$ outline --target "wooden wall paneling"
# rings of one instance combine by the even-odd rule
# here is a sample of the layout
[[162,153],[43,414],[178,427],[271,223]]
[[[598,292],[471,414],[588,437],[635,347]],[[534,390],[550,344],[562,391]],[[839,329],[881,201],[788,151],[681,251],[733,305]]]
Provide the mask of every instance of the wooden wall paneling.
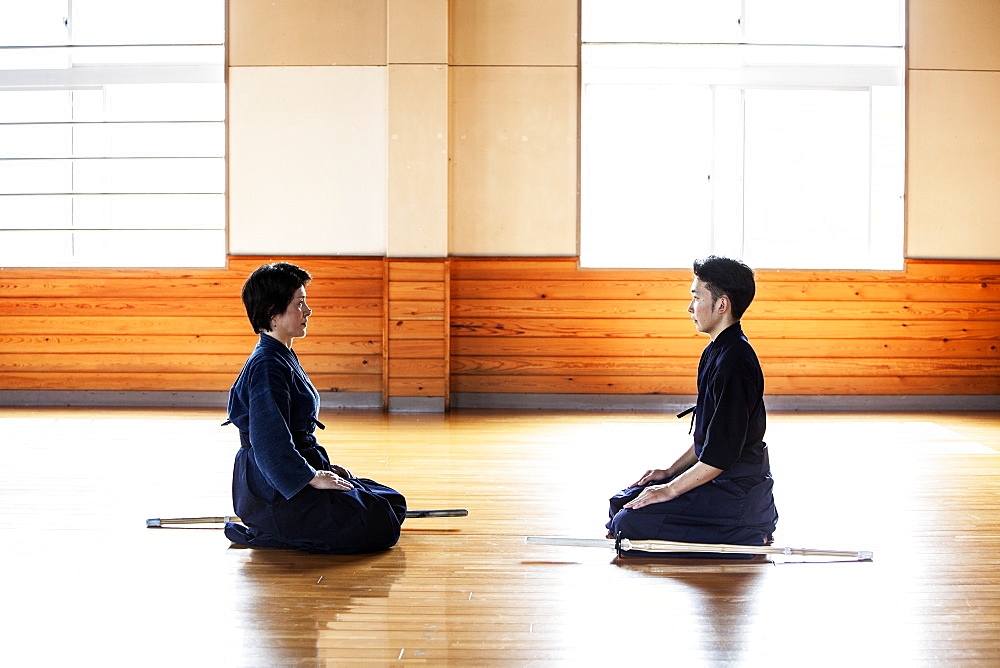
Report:
[[[240,317],[204,317],[190,318],[183,315],[173,316],[133,318],[128,316],[111,316],[107,317],[85,316],[49,317],[15,317],[7,319],[5,323],[7,331],[23,334],[63,334],[67,335],[82,334],[114,335],[123,334],[146,335],[157,332],[173,334],[180,332],[191,332],[195,329],[210,332],[215,335],[246,336],[249,331],[250,338],[255,338],[245,315],[241,313]],[[345,317],[337,320],[335,333],[345,335],[369,336],[380,332],[381,318],[361,317]],[[310,323],[310,328],[320,334],[333,327],[333,323]]]
[[387,0],[387,58],[389,63],[411,63],[415,64],[438,63],[448,63],[449,21],[449,0]]
[[[690,271],[583,270],[569,259],[457,258],[452,261],[452,390],[462,392],[665,394],[692,394],[697,360],[708,339],[695,333],[686,313]],[[912,262],[904,272],[758,272],[758,295],[743,324],[761,358],[770,394],[1000,394],[1000,262]]]
[[443,337],[441,332],[442,328],[441,322],[437,321],[423,321],[391,320],[389,323],[389,335],[391,339],[436,340]]
[[383,368],[383,389],[384,405],[388,409],[409,404],[408,399],[425,399],[440,398],[445,410],[450,402],[448,325],[449,309],[448,258],[387,258],[385,274],[386,334],[385,342],[388,361]]
[[451,29],[451,62],[456,65],[521,65],[576,66],[578,61],[578,0],[549,0],[545,3],[534,0],[452,0],[449,4]]
[[[138,373],[78,372],[67,374],[44,372],[1,372],[3,390],[39,390],[56,391],[81,390],[105,392],[128,391],[161,392],[228,392],[242,367],[242,362],[239,368],[222,373],[151,373],[146,371]],[[378,392],[382,389],[379,377],[374,375],[309,373],[310,379],[321,392]]]
[[[960,323],[945,321],[867,322],[863,320],[828,322],[816,320],[782,321],[757,321],[752,324],[749,313],[744,319],[744,330],[755,339],[769,338],[809,340],[825,337],[859,338],[873,340],[892,338],[927,340],[939,338],[950,343],[954,339],[978,339],[997,335],[996,322]],[[522,336],[550,337],[554,340],[560,337],[607,337],[611,338],[652,337],[670,338],[681,337],[690,324],[677,320],[590,318],[569,319],[549,318],[526,318],[517,320],[453,318],[451,324],[453,336],[467,335]]]
[[[518,280],[547,281],[595,280],[660,283],[673,280],[686,287],[690,285],[691,273],[688,268],[667,270],[597,269],[580,269],[576,257],[465,257],[452,259],[451,280],[457,283],[463,280]],[[998,262],[993,261],[908,260],[905,271],[856,271],[834,272],[790,270],[758,272],[756,282],[792,282],[804,287],[828,283],[873,282],[880,283],[888,281],[949,283],[956,282],[969,282],[996,283],[998,278]]]
[[1000,204],[1000,190],[996,185],[1000,177],[1000,71],[911,70],[908,75],[907,208],[907,252],[911,257],[1000,258],[1000,235],[996,214]]
[[[198,319],[222,321],[238,326],[244,333],[253,334],[239,296],[222,298],[185,300],[169,294],[162,297],[126,300],[98,299],[30,299],[6,301],[0,300],[0,316],[15,322],[31,322],[52,323],[58,318],[70,322],[81,317],[96,324],[105,319],[112,323],[117,319],[138,322],[146,320],[153,322],[175,321],[179,328],[171,334],[191,333],[191,323]],[[315,333],[326,333],[332,323],[321,320],[342,321],[348,318],[358,324],[381,321],[381,302],[376,299],[332,298],[318,297],[314,298],[309,294],[309,305],[317,315]],[[315,331],[310,327],[310,336]]]
[[388,314],[390,319],[409,319],[432,320],[436,321],[443,320],[445,315],[444,304],[444,294],[442,290],[439,301],[419,300],[393,300],[390,295],[389,309]]
[[[769,299],[754,302],[752,307],[753,318],[803,320],[813,319],[834,320],[871,318],[893,319],[936,318],[963,318],[973,321],[994,321],[1000,318],[1000,303],[981,303],[882,301],[831,301],[825,300],[801,301]],[[557,314],[561,317],[574,318],[650,318],[685,319],[688,301],[648,300],[592,300],[580,299],[563,301],[554,299],[522,300],[464,300],[452,310],[454,315],[465,318],[511,318],[542,317]]]
[[[389,295],[389,288],[390,284],[388,266],[388,258],[383,258],[383,303],[384,313],[382,319],[382,331],[383,353],[384,360],[387,361],[391,359],[391,353],[392,325],[389,321],[388,312],[390,302]],[[387,411],[389,407],[390,385],[390,378],[389,374],[390,364],[384,363],[382,369],[382,381],[381,385],[382,405],[383,411]]]
[[[288,259],[307,269],[315,280],[371,280],[379,282],[379,289],[371,294],[381,294],[380,287],[384,272],[383,259],[379,257],[344,257],[310,256]],[[272,261],[279,261],[283,258],[270,258],[263,256],[230,256],[228,262],[229,270],[248,275],[261,264]]]
[[[382,391],[385,397],[442,397],[448,405],[451,392],[626,394],[693,394],[696,361],[708,340],[695,332],[686,312],[689,271],[582,270],[573,258],[397,258],[292,257],[315,277],[308,290],[314,313],[308,336],[295,344],[303,364],[320,391]],[[757,297],[743,324],[763,363],[770,395],[954,394],[1000,395],[1000,263],[981,261],[910,261],[902,272],[759,272]],[[275,258],[237,256],[225,270],[5,270],[0,273],[0,390],[227,391],[255,342],[238,295],[243,282],[252,269]]]
[[577,251],[577,219],[578,69],[574,66],[450,66],[449,71],[449,250],[450,255],[575,255]]
[[[568,299],[669,300],[683,302],[691,281],[607,280],[597,278],[590,280],[533,281],[517,280],[452,280],[452,296],[465,300],[484,299]],[[805,299],[847,301],[862,299],[912,299],[914,288],[927,298],[943,301],[971,301],[987,296],[988,287],[974,281],[961,282],[940,282],[922,287],[912,282],[879,280],[835,281],[819,281],[815,276],[797,280],[785,279],[768,280],[762,274],[757,281],[767,281],[768,294],[773,299]]]
[[996,37],[1000,29],[1000,4],[989,0],[951,0],[947,3],[936,0],[908,0],[908,24],[909,68],[915,69],[960,70],[1000,70],[1000,52],[997,48]]
[[[754,347],[761,358],[781,357],[802,358],[812,356],[823,357],[838,354],[851,357],[925,357],[930,353],[935,359],[1000,359],[1000,345],[991,340],[895,340],[843,339],[754,339]],[[563,355],[626,356],[661,357],[670,354],[700,355],[706,343],[702,338],[678,339],[652,338],[578,338],[561,338],[559,348]],[[540,337],[506,338],[455,336],[452,345],[452,355],[459,356],[507,355],[514,356],[548,355],[551,351],[551,339]]]
[[[692,369],[686,357],[567,356],[563,355],[518,357],[494,355],[477,357],[464,356],[451,362],[454,373],[469,373],[476,372],[517,375],[546,376],[569,373],[579,375],[606,375],[611,374],[680,376]],[[1000,360],[942,360],[922,357],[901,359],[881,358],[862,364],[857,358],[790,358],[774,357],[765,360],[770,375],[792,377],[797,375],[836,376],[858,376],[860,370],[912,376],[917,375],[938,375],[969,376],[990,375],[1000,378]]]
[[396,377],[390,378],[388,394],[392,398],[423,397],[444,397],[447,392],[446,384],[443,378],[428,376],[417,378]]
[[93,372],[133,373],[169,373],[173,372],[210,373],[224,373],[236,366],[241,366],[247,356],[242,354],[224,355],[139,355],[132,353],[107,353],[73,356],[58,353],[41,354],[0,353],[0,372],[34,371],[64,374]]
[[[690,343],[694,338],[684,311],[690,278],[678,272],[644,272],[642,276],[577,269],[576,259],[475,259],[453,260],[452,319],[453,344],[452,390],[456,392],[483,392],[613,394],[692,394],[693,381],[682,358],[672,350],[671,344],[679,340],[687,344],[687,355],[695,352]],[[653,341],[665,344],[654,349],[641,344]]]
[[386,34],[387,12],[385,0],[285,0],[279,3],[268,0],[241,0],[228,3],[229,23],[227,34],[230,67],[253,66],[275,66],[386,65]]
[[227,157],[229,218],[228,245],[230,253],[253,255],[277,253],[288,256],[337,255],[349,254],[380,257],[386,253],[388,165],[387,108],[387,67],[295,66],[287,67],[228,67]]
[[[0,336],[0,390],[111,391],[228,391],[256,342],[239,295],[244,280],[257,266],[280,258],[231,256],[227,270],[5,270],[0,273],[0,315],[6,323]],[[308,270],[314,278],[307,291],[314,313],[307,338],[296,341],[296,351],[317,388],[324,392],[341,391],[373,392],[381,390],[383,307],[382,258],[350,258],[294,257],[286,259]]]
[[[158,335],[149,333],[141,335],[86,335],[82,336],[42,334],[36,335],[20,335],[0,334],[0,350],[16,349],[22,354],[40,354],[51,353],[85,355],[115,352],[126,350],[136,354],[151,354],[204,353],[218,355],[246,355],[254,340],[253,336],[189,335]],[[306,338],[296,341],[295,348],[299,355],[324,353],[381,356],[381,340],[379,336],[324,336],[311,334]]]
[[[400,16],[398,24],[407,28],[400,31],[390,30],[392,34],[420,35],[425,39],[431,34],[441,39],[434,50],[440,53],[442,60],[421,62],[438,64],[393,64],[388,67],[388,155],[386,255],[392,257],[418,256],[423,257],[447,256],[449,247],[448,232],[449,115],[447,49],[447,20],[442,20],[443,35],[437,31],[418,33],[421,21],[406,26],[407,18]],[[403,0],[392,5],[407,8],[401,12],[407,17],[418,14],[434,23],[438,21],[438,9],[446,10],[447,0]]]
[[[697,393],[695,375],[696,361],[691,373],[684,376],[594,375],[566,374],[557,376],[482,374],[452,374],[452,392],[482,393],[580,394],[635,395],[693,395]],[[995,378],[974,378],[959,376],[891,376],[862,375],[866,369],[859,369],[857,376],[776,376],[770,373],[766,364],[762,363],[764,367],[766,395],[796,396],[893,395],[1000,395],[1000,385]]]
[[[384,314],[382,265],[381,258],[304,258],[297,258],[299,264],[311,272],[313,279],[308,288],[309,302],[314,314],[311,318],[309,335],[295,343],[300,360],[316,387],[322,392],[377,392],[381,390],[384,361],[382,338]],[[323,345],[329,342],[340,345]]]

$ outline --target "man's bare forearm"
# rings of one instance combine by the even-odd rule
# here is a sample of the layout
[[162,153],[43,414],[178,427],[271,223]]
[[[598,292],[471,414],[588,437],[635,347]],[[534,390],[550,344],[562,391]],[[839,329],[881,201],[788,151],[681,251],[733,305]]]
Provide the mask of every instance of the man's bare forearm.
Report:
[[704,463],[697,460],[694,464],[666,485],[671,489],[671,498],[675,498],[688,491],[704,484],[712,480],[722,473],[723,470]]
[[699,461],[695,453],[695,448],[693,444],[667,469],[670,477],[675,477],[687,471]]
[[660,485],[649,485],[633,500],[625,504],[623,508],[634,509],[641,508],[648,505],[672,500],[693,489],[710,481],[722,473],[721,469],[697,461],[668,483]]

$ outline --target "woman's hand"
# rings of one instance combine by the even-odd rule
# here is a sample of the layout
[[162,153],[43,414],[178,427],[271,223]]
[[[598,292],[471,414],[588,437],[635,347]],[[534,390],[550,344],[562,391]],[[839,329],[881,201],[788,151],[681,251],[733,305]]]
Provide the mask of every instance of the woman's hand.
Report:
[[634,499],[625,504],[623,508],[632,509],[637,509],[649,505],[673,500],[677,495],[669,483],[662,485],[651,485],[647,487]]
[[640,479],[628,486],[631,487],[638,487],[649,484],[649,483],[666,479],[672,476],[667,469],[653,469],[647,471]]
[[309,484],[311,486],[318,489],[327,489],[339,491],[348,491],[354,489],[353,484],[336,473],[332,471],[322,471],[318,471]]

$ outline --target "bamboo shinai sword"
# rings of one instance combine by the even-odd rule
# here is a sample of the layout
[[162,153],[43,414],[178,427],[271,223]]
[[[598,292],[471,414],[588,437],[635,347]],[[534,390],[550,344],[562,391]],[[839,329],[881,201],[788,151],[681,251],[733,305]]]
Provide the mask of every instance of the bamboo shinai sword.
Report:
[[635,550],[645,552],[668,553],[746,554],[766,554],[832,557],[862,561],[873,561],[873,551],[849,551],[785,547],[690,543],[658,540],[632,540],[620,536],[616,539],[594,539],[530,536],[525,539],[528,544],[558,546],[613,548],[621,556],[623,552]]

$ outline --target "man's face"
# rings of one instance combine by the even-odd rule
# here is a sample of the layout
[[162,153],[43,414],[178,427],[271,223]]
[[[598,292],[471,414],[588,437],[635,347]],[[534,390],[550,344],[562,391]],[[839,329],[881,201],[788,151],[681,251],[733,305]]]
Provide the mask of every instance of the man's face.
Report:
[[698,332],[709,335],[714,339],[724,328],[725,323],[723,314],[718,311],[724,297],[716,301],[707,287],[701,280],[696,278],[693,282],[691,288],[692,299],[688,308],[689,312]]

